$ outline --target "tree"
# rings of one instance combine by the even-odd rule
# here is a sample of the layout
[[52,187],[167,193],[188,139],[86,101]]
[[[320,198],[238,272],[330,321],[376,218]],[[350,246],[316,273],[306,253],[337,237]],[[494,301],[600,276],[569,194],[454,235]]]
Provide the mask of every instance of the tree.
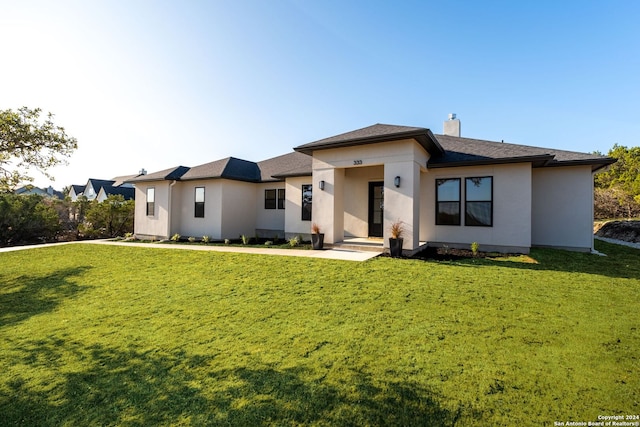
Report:
[[85,220],[81,228],[82,233],[86,236],[91,237],[113,237],[122,236],[126,233],[133,232],[133,227],[135,208],[135,202],[132,200],[125,201],[123,195],[109,195],[106,200],[99,202],[95,199],[90,203],[86,213]]
[[57,234],[60,230],[60,224],[58,215],[55,209],[40,195],[17,195],[8,193],[0,195],[0,246],[6,246],[29,243],[38,243],[55,240]]
[[[597,218],[614,218],[624,216],[630,218],[640,214],[640,147],[633,147],[629,148],[615,144],[607,155],[616,159],[616,163],[609,166],[606,171],[596,174],[595,181],[595,212]],[[613,201],[617,202],[618,208],[614,206]]]
[[29,168],[34,168],[49,178],[53,179],[48,173],[48,169],[57,165],[66,163],[66,158],[70,156],[77,147],[77,140],[67,135],[64,128],[53,124],[53,113],[47,113],[44,119],[39,118],[42,110],[38,108],[32,110],[23,106],[16,111],[9,109],[0,111],[0,191],[6,191],[21,182],[30,182],[34,179],[28,174]]

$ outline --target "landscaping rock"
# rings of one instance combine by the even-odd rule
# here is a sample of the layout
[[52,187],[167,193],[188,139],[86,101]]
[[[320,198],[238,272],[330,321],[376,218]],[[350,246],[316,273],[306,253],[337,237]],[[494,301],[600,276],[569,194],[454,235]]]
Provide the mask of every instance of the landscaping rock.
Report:
[[620,240],[633,243],[640,243],[640,221],[634,220],[636,221],[611,221],[604,224],[595,234],[597,236],[612,239]]

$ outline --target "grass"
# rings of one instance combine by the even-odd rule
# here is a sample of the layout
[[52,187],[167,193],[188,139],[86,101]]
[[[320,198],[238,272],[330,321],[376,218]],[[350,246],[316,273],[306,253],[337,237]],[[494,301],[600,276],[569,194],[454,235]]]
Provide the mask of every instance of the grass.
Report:
[[0,425],[359,425],[553,425],[554,421],[595,421],[599,415],[640,414],[640,338],[638,318],[640,295],[640,251],[597,242],[597,248],[609,257],[537,249],[528,257],[437,262],[384,258],[359,263],[302,258],[77,244],[0,254]]

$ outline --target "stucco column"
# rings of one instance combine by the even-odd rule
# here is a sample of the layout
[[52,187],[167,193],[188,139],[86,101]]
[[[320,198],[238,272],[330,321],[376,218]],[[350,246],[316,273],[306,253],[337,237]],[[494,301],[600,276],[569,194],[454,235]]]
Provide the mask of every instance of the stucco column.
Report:
[[[325,235],[324,240],[326,243],[333,244],[344,240],[344,180],[345,174],[344,169],[338,168],[313,169],[313,192],[312,215],[312,222],[317,224]],[[324,189],[321,189],[321,182],[323,181],[322,185]]]
[[[397,221],[402,221],[404,227],[403,242],[403,249],[408,250],[416,249],[419,245],[420,219],[420,165],[414,161],[404,161],[406,162],[385,163],[384,168],[384,244],[387,248],[391,224]],[[399,187],[395,185],[396,177],[399,177]]]

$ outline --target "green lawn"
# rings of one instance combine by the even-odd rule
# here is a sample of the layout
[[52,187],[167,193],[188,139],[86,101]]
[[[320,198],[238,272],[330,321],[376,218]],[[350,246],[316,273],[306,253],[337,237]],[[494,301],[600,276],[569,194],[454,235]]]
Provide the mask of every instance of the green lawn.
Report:
[[0,254],[0,425],[136,425],[553,425],[555,421],[589,421],[601,415],[640,414],[640,251],[597,242],[597,248],[609,257],[549,250],[533,250],[531,257],[443,262],[382,258],[360,263],[302,258],[77,244]]

